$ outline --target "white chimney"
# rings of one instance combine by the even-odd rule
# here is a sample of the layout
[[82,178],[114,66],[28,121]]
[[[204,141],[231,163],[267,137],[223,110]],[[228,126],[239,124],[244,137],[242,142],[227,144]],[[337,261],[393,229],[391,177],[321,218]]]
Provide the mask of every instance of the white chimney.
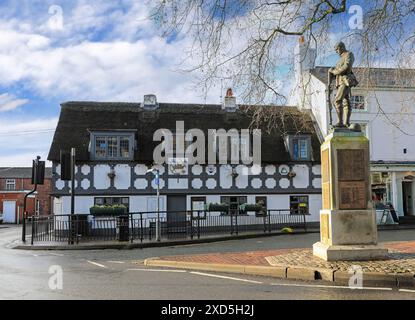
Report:
[[298,44],[295,50],[295,56],[294,60],[295,68],[295,74],[296,86],[293,93],[294,98],[294,102],[300,109],[305,108],[310,108],[309,93],[309,89],[311,77],[310,72],[315,66],[315,63],[317,55],[317,50],[311,47],[309,42],[305,40],[304,36],[300,36]]
[[157,109],[159,105],[158,104],[156,95],[152,94],[149,94],[144,96],[144,99],[141,105],[141,107],[145,110],[153,110]]
[[315,61],[317,56],[316,53],[316,49],[311,47],[309,42],[305,40],[304,36],[300,36],[298,44],[295,50],[295,64],[296,72],[300,73],[307,72],[314,68],[315,66]]
[[233,93],[231,88],[230,87],[227,91],[222,107],[222,109],[228,112],[237,112],[235,111],[239,108],[238,107],[236,103],[236,97],[233,96]]

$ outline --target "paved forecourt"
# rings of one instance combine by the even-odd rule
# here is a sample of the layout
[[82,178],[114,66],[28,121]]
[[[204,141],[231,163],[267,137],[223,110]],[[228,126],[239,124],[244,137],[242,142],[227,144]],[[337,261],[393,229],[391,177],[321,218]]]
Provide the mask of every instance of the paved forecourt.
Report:
[[169,256],[146,259],[144,263],[148,266],[170,267],[197,270],[235,273],[301,280],[329,281],[341,285],[348,285],[352,276],[360,272],[363,280],[363,286],[382,286],[406,288],[415,288],[415,241],[406,241],[402,242],[392,242],[380,244],[389,251],[388,257],[382,260],[370,261],[338,261],[328,262],[313,256],[312,249],[286,249],[230,253],[216,253],[191,255]]

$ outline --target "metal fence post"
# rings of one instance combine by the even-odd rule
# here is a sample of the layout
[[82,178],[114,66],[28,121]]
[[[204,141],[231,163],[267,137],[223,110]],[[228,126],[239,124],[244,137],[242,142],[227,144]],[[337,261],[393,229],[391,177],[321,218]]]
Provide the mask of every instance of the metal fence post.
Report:
[[233,222],[232,211],[230,211],[229,214],[229,216],[231,220],[231,235],[233,235]]
[[238,235],[238,221],[239,211],[235,211],[235,221],[236,231],[236,235]]
[[143,228],[143,215],[144,214],[140,213],[140,242],[143,242],[144,231]]
[[197,227],[197,234],[199,240],[200,238],[200,211],[198,211]]
[[193,211],[190,211],[190,238],[193,239]]
[[303,215],[303,217],[304,229],[306,233],[307,231],[306,216],[304,212]]
[[32,234],[31,239],[31,245],[35,244],[34,243],[35,227],[35,223],[33,217],[29,218],[31,219],[32,231],[31,229],[32,233],[31,231]]
[[133,243],[134,237],[134,222],[133,215],[131,214],[129,214],[129,224],[131,221],[131,243]]

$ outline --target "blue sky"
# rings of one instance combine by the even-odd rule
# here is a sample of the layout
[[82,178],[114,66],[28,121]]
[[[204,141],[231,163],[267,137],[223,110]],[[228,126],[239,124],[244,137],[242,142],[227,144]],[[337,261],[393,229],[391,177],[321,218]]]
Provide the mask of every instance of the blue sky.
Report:
[[[202,91],[194,88],[197,75],[179,72],[181,62],[184,57],[184,48],[189,47],[191,40],[181,36],[164,39],[160,38],[160,30],[147,19],[149,7],[145,5],[145,0],[19,0],[2,0],[0,7],[0,92],[0,166],[29,166],[36,155],[46,158],[59,115],[61,102],[73,100],[118,101],[140,102],[144,94],[153,93],[157,95],[160,101],[179,102],[202,102],[219,103],[220,88],[214,88],[204,95]],[[285,64],[278,68],[284,76],[290,71]],[[326,62],[334,62],[336,55],[329,54],[324,57]],[[287,48],[289,54],[294,48]],[[190,66],[192,61],[186,61]]]
[[147,18],[148,8],[143,1],[124,0],[114,1],[92,1],[76,0],[72,1],[46,0],[3,0],[0,5],[0,103],[0,166],[14,166],[31,165],[31,159],[38,154],[46,158],[59,114],[61,102],[72,100],[117,101],[130,101],[141,102],[143,94],[154,93],[163,101],[188,102],[214,101],[219,102],[219,91],[205,97],[193,89],[194,76],[177,72],[187,40],[182,38],[164,40],[159,37],[159,31]]

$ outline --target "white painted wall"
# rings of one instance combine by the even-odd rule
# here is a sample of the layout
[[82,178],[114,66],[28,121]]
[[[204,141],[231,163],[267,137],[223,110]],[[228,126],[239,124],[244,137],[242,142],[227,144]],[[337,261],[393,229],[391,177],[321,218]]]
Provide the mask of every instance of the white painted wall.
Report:
[[108,174],[110,171],[110,166],[108,165],[101,164],[99,165],[94,166],[94,187],[98,190],[104,190],[109,188],[111,183]]
[[115,171],[114,186],[117,189],[123,190],[130,188],[131,184],[131,169],[129,165],[127,164],[119,164],[115,166],[114,171]]

